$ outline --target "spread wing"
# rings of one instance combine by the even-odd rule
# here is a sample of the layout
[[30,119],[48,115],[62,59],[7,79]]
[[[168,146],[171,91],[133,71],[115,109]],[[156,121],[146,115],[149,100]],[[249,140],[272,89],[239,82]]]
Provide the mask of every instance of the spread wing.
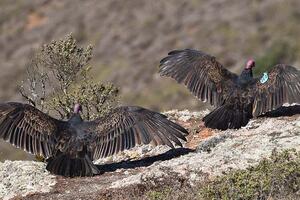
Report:
[[254,93],[253,116],[257,116],[278,108],[285,103],[300,103],[300,71],[295,68],[294,67],[282,64],[278,64],[272,68],[269,72],[264,73],[261,77],[256,80],[256,83],[253,88]]
[[97,140],[95,150],[93,154],[93,160],[115,154],[125,149],[129,149],[139,144],[146,144],[151,143],[155,145],[164,144],[174,148],[172,142],[182,147],[182,145],[179,139],[186,140],[184,136],[189,133],[182,127],[170,121],[164,115],[139,107],[128,107],[118,107],[105,117],[96,120],[91,122],[87,122],[90,130],[96,135]]
[[58,124],[62,122],[51,117],[40,111],[32,106],[27,104],[15,103],[9,102],[0,104],[0,137],[6,141],[28,152],[36,155],[40,155],[47,158],[52,155],[54,137],[58,129]]
[[230,95],[231,88],[235,86],[235,81],[238,77],[236,74],[232,73],[223,67],[220,63],[216,61],[215,57],[211,56],[200,51],[189,49],[183,50],[177,50],[169,52],[168,56],[164,58],[160,61],[160,67],[159,72],[162,76],[166,76],[174,78],[178,83],[182,83],[199,99],[203,101],[208,101],[212,105],[216,106],[221,105],[224,100]]

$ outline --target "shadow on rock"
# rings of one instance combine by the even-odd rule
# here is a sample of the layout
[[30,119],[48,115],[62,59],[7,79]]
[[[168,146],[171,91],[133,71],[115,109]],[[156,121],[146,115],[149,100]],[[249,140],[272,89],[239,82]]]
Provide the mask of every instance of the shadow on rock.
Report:
[[148,157],[144,158],[140,160],[135,160],[133,161],[129,160],[123,161],[116,163],[105,164],[101,165],[97,165],[97,168],[104,173],[107,172],[112,172],[117,170],[118,169],[130,169],[140,167],[146,167],[152,165],[154,162],[161,161],[169,160],[180,156],[183,155],[187,154],[191,152],[195,152],[196,151],[191,149],[185,148],[179,148],[175,149],[172,149],[162,154],[156,156]]
[[275,117],[286,116],[290,116],[298,114],[300,114],[300,105],[294,105],[292,106],[283,106],[273,111],[268,112],[263,115],[259,116],[260,117]]

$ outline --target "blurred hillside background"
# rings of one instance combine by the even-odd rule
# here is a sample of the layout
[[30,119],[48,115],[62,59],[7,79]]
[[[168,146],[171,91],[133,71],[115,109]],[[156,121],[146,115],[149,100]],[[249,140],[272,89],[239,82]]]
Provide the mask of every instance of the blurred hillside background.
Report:
[[[121,104],[138,105],[156,110],[183,109],[198,110],[207,105],[199,102],[182,86],[167,78],[161,78],[157,72],[160,59],[167,55],[169,51],[174,49],[195,48],[216,56],[218,60],[233,71],[239,73],[242,69],[247,59],[254,58],[257,62],[256,72],[260,72],[276,63],[283,62],[296,66],[300,66],[300,0],[287,1],[281,0],[213,0],[209,1],[199,0],[170,0],[166,1],[116,0],[103,1],[89,0],[27,0],[0,0],[0,101],[22,101],[16,87],[25,76],[25,68],[35,50],[43,44],[55,40],[60,39],[71,32],[78,42],[83,45],[93,44],[94,48],[94,55],[91,62],[93,68],[92,75],[94,79],[113,83],[121,89]],[[0,160],[8,159],[26,159],[22,151],[12,151],[11,145],[2,143],[0,145]]]

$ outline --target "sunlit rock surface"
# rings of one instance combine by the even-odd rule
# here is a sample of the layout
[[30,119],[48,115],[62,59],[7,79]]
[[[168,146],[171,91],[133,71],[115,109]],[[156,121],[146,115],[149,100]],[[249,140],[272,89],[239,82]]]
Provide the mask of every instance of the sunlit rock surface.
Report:
[[95,177],[73,178],[73,179],[50,175],[45,169],[45,163],[26,161],[6,161],[0,164],[0,198],[8,199],[14,197],[21,199],[55,199],[88,198],[92,199],[105,198],[109,199],[118,198],[120,194],[125,199],[130,199],[131,195],[125,191],[129,190],[138,193],[153,187],[158,187],[163,184],[172,186],[183,182],[191,187],[208,178],[212,178],[226,171],[234,169],[243,169],[249,166],[254,165],[261,159],[269,157],[274,149],[280,150],[294,148],[300,151],[300,115],[276,117],[263,117],[251,120],[247,126],[237,130],[230,130],[222,131],[205,128],[201,119],[209,111],[194,112],[184,111],[169,111],[165,113],[170,119],[176,121],[189,130],[190,134],[186,143],[184,143],[184,148],[179,148],[172,150],[165,146],[152,147],[151,145],[138,146],[130,150],[125,151],[117,155],[95,161],[99,168],[104,174]]

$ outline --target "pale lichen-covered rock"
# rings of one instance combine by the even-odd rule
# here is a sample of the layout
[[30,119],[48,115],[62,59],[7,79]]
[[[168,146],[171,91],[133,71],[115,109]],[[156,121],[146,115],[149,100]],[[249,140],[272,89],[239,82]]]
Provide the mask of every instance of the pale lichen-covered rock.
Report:
[[31,193],[39,192],[43,193],[44,192],[49,192],[52,187],[56,184],[55,176],[49,174],[49,173],[45,168],[45,163],[29,161],[6,161],[3,163],[0,162],[0,199],[9,199],[17,195],[24,196]]
[[191,112],[187,110],[185,110],[179,111],[175,109],[176,110],[170,110],[163,113],[169,117],[169,119],[173,120],[186,122],[191,119],[197,119],[201,118],[206,115],[210,112],[208,109],[198,112]]
[[[199,144],[198,152],[186,154],[180,157],[154,164],[141,172],[141,177],[155,175],[155,179],[168,173],[175,173],[179,176],[190,180],[190,173],[202,173],[212,176],[220,175],[224,172],[230,169],[243,169],[251,165],[258,163],[261,159],[269,157],[274,149],[280,150],[294,148],[300,151],[300,127],[299,125],[300,117],[292,117],[264,118],[254,119],[245,127],[238,130],[216,131],[218,134],[206,140]],[[211,140],[212,144],[210,151],[203,151],[203,147],[205,143],[209,143]],[[197,176],[194,174],[191,182],[198,181]],[[115,185],[126,180],[119,180],[111,184]],[[168,169],[163,172],[161,174],[162,169]]]
[[[52,187],[55,183],[54,176],[50,175],[45,169],[45,164],[41,163],[26,161],[17,161],[0,163],[0,176],[1,180],[0,187],[0,197],[7,199],[14,196],[36,193],[24,199],[68,199],[77,197],[82,198],[99,199],[101,194],[104,199],[108,197],[113,199],[122,190],[122,197],[127,195],[126,191],[131,188],[137,191],[140,187],[144,188],[159,187],[166,184],[173,185],[180,187],[183,182],[192,187],[210,178],[220,175],[229,170],[236,169],[244,169],[257,163],[264,158],[269,157],[274,149],[280,150],[294,148],[300,151],[300,115],[295,115],[288,117],[282,117],[272,118],[264,117],[250,120],[250,122],[247,126],[237,130],[230,130],[222,131],[205,128],[201,122],[201,118],[207,113],[203,112],[171,111],[164,113],[172,120],[177,121],[188,129],[191,133],[185,146],[189,146],[189,143],[194,142],[198,133],[200,140],[196,143],[197,148],[193,152],[185,148],[172,150],[168,147],[164,146],[153,147],[149,145],[138,146],[130,150],[125,151],[117,155],[95,161],[104,174],[98,176],[92,177],[70,179],[61,177],[57,177],[56,187]],[[123,199],[131,199],[130,193],[129,196]],[[201,136],[206,133],[205,137]]]

